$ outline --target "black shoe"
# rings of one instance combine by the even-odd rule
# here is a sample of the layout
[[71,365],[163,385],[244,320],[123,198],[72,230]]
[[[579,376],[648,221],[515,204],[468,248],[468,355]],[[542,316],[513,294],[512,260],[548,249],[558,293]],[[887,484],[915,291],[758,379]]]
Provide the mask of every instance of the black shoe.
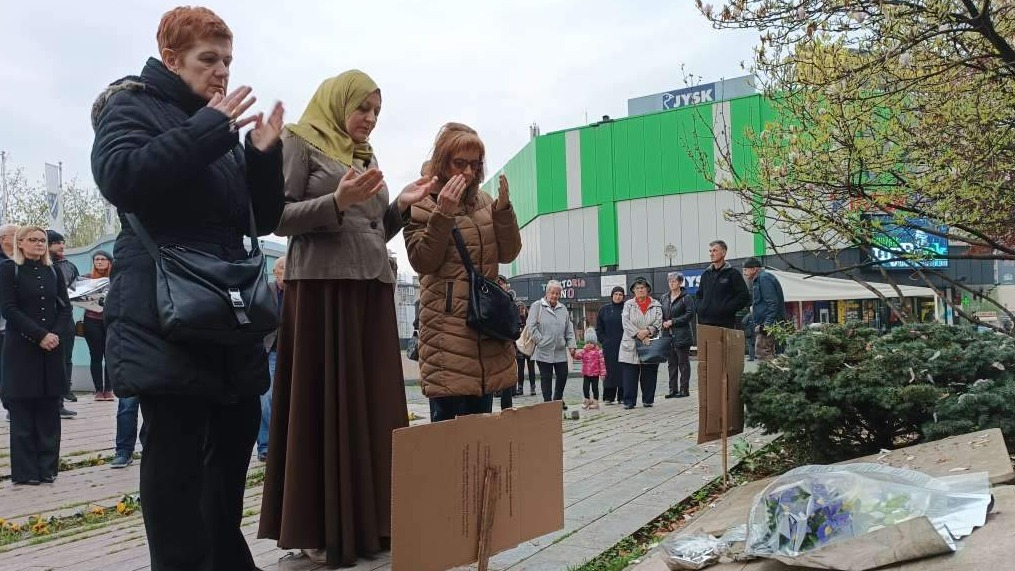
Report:
[[649,408],[653,407],[653,403],[643,403],[643,405],[645,408]]
[[564,403],[562,403],[563,410],[568,410],[568,406]]
[[676,398],[680,396],[679,393],[669,393],[664,396],[665,400],[666,399]]
[[625,409],[623,410],[630,410],[635,408],[634,405],[627,405],[625,404],[623,408]]
[[28,480],[26,481],[13,481],[14,486],[15,485],[27,485],[36,486],[40,485],[40,481],[38,480]]
[[53,475],[55,476],[44,476],[40,479],[43,483],[52,484],[56,482],[57,476]]
[[77,396],[73,393],[69,393],[64,396],[64,400],[68,402],[77,402],[78,400]]
[[66,409],[66,407],[61,407],[60,413],[60,417],[64,419],[72,419],[77,416],[77,412]]
[[533,388],[530,392],[530,396],[535,396],[536,394],[536,392]]

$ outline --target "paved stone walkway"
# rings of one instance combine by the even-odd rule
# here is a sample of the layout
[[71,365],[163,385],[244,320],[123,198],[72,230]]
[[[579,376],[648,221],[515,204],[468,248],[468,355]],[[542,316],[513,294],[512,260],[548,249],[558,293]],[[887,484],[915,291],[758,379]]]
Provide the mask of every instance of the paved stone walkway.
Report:
[[[685,498],[721,473],[718,444],[695,445],[696,393],[689,398],[665,400],[665,366],[660,373],[656,406],[625,411],[619,406],[605,406],[599,411],[582,412],[579,420],[564,420],[564,460],[565,528],[495,556],[490,567],[499,570],[561,570],[598,555]],[[31,541],[0,548],[0,570],[144,570],[149,568],[142,520],[138,514],[91,528],[79,528],[71,535],[56,537],[33,545]],[[112,507],[126,494],[137,492],[139,463],[118,471],[105,466],[84,467],[62,473],[54,485],[14,488],[9,481],[9,427],[0,421],[0,506],[0,518],[21,522],[33,514],[64,516],[93,506]],[[116,402],[93,402],[89,395],[70,407],[80,412],[78,419],[64,421],[62,455],[68,462],[112,453]],[[257,486],[247,489],[244,528],[258,565],[267,571],[321,569],[304,558],[276,548],[273,541],[255,539],[261,489]],[[425,423],[429,407],[416,386],[405,387],[410,409],[422,418],[412,424]],[[581,379],[570,379],[564,400],[575,410],[581,400]],[[355,571],[390,569],[388,555],[360,562]],[[744,435],[757,447],[769,439],[751,431]],[[516,397],[516,407],[537,403],[541,397]],[[250,472],[257,473],[264,467],[253,459]]]

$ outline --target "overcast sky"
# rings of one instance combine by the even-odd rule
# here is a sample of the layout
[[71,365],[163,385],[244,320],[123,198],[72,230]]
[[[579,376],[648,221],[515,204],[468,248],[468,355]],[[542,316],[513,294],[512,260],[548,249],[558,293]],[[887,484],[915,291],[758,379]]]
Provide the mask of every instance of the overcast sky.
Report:
[[[478,1],[434,0],[427,2],[380,0],[353,3],[340,0],[223,0],[206,4],[224,19],[235,34],[231,85],[251,84],[263,110],[275,99],[285,102],[288,122],[296,121],[321,80],[351,68],[361,68],[373,77],[383,92],[383,110],[371,140],[393,194],[416,175],[439,127],[447,121],[461,121],[476,128],[486,143],[488,172],[494,172],[528,141],[528,126],[536,121],[543,133],[581,125],[605,115],[625,117],[627,99],[684,86],[681,65],[707,81],[744,75],[739,62],[750,59],[756,34],[713,30],[689,0],[545,0]],[[8,167],[25,166],[30,181],[41,180],[44,162],[64,162],[64,180],[76,179],[93,186],[88,159],[93,136],[88,113],[96,94],[114,79],[139,72],[147,57],[156,55],[155,33],[162,13],[178,4],[148,0],[84,2],[5,2],[0,11],[0,149],[9,153]],[[408,268],[400,235],[389,244],[399,253],[401,270]]]

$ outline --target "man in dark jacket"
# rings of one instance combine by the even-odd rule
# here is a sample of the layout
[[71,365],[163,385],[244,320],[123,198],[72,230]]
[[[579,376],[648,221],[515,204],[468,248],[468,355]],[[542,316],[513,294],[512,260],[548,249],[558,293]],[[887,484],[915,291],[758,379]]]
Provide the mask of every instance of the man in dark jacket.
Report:
[[774,337],[770,333],[769,328],[776,324],[785,320],[785,299],[781,285],[776,277],[763,269],[760,260],[752,257],[744,262],[744,275],[751,281],[753,294],[752,308],[751,312],[754,320],[755,344],[755,353],[758,359],[763,361],[772,359],[775,355],[776,345]]
[[711,263],[701,276],[696,296],[698,301],[697,311],[699,324],[734,329],[737,323],[736,313],[750,303],[750,295],[745,281],[740,272],[725,260],[728,248],[724,241],[717,240],[710,243],[709,252]]
[[[74,264],[65,257],[65,239],[63,235],[55,230],[50,229],[46,231],[50,256],[54,268],[61,273],[68,288],[72,288],[74,284],[80,277],[80,272]],[[77,398],[71,390],[73,367],[73,351],[76,335],[73,314],[67,314],[62,323],[57,324],[60,340],[60,350],[63,354],[67,388],[64,400],[76,403]],[[61,417],[66,418],[73,418],[77,413],[61,406]]]

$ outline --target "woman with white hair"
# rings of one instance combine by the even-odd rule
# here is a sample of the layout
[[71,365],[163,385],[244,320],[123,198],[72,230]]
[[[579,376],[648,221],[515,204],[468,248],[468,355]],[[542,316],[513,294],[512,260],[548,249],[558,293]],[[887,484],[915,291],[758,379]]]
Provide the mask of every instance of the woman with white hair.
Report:
[[[532,357],[539,369],[542,393],[544,402],[552,400],[562,400],[568,373],[568,352],[573,356],[576,346],[575,334],[568,310],[559,300],[562,289],[561,282],[551,279],[545,286],[545,297],[534,302],[530,307],[526,325],[535,344],[535,350]],[[553,385],[553,376],[556,376],[556,385]],[[567,405],[563,403],[563,409],[567,410]]]

